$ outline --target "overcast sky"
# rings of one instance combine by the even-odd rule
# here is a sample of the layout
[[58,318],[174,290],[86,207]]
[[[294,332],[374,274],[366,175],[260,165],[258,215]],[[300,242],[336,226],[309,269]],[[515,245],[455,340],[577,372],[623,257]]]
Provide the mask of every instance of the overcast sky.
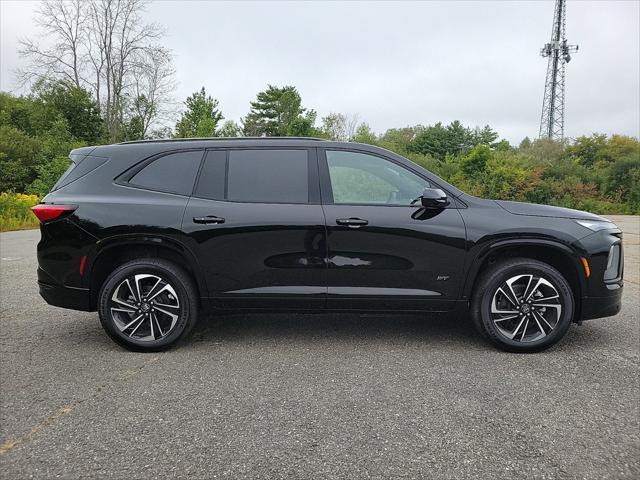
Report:
[[[550,38],[553,9],[553,1],[493,1],[353,2],[246,2],[168,1],[152,2],[146,18],[168,28],[165,43],[174,53],[178,84],[175,97],[180,101],[203,85],[220,103],[224,116],[238,121],[247,113],[250,100],[269,83],[277,85],[294,84],[301,92],[304,107],[316,109],[320,117],[332,111],[356,114],[379,133],[391,127],[459,120],[470,126],[490,124],[505,138],[516,143],[526,136],[537,137],[547,61],[539,56],[540,47]],[[567,5],[567,38],[581,48],[567,67],[565,133],[570,137],[596,132],[640,135],[640,1],[570,1]],[[32,16],[38,2],[0,0],[0,89],[17,91],[12,71],[21,63],[16,51],[18,38],[36,35]]]

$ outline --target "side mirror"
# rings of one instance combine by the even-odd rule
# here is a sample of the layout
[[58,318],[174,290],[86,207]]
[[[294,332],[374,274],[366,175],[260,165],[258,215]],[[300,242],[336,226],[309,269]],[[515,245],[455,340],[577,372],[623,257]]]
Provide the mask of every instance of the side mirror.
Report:
[[446,207],[450,203],[446,194],[443,190],[434,188],[425,188],[420,199],[421,199],[421,203],[424,208],[442,208]]

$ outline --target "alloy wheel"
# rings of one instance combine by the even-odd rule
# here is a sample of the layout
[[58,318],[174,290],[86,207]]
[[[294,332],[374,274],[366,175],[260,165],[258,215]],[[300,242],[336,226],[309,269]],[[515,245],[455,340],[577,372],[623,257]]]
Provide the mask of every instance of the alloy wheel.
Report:
[[561,318],[562,312],[562,305],[560,296],[555,286],[544,277],[531,274],[521,274],[507,279],[495,292],[491,301],[490,316],[500,334],[509,340],[523,343],[537,341],[545,337],[556,328]]
[[157,275],[147,274],[135,274],[124,279],[114,290],[109,302],[109,310],[112,322],[121,333],[135,340],[147,342],[160,340],[168,335],[174,328],[180,316],[181,310],[179,299],[174,287],[166,280]]

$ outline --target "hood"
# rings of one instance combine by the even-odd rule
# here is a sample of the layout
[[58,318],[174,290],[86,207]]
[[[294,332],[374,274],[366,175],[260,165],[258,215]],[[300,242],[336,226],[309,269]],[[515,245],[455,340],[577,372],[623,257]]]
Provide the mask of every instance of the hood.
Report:
[[606,219],[597,215],[583,211],[566,208],[528,203],[509,201],[494,201],[501,207],[510,213],[517,215],[548,217],[576,219],[602,221],[606,221]]

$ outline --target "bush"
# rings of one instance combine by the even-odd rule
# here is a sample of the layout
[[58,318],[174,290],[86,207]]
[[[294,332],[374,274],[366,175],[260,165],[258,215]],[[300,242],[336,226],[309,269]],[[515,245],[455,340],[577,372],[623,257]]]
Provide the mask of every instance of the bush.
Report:
[[21,130],[10,126],[0,125],[0,170],[2,174],[0,177],[0,191],[7,191],[12,190],[23,191],[30,182],[36,175],[35,167],[38,165],[41,155],[41,145],[38,139],[29,136]]
[[70,165],[70,159],[66,157],[58,157],[45,164],[37,166],[36,169],[38,176],[27,188],[27,193],[40,196],[41,197],[45,196]]
[[39,221],[31,211],[30,208],[40,202],[39,196],[33,195],[28,195],[17,193],[0,193],[0,231],[36,228],[39,225]]
[[[607,136],[599,134],[579,138],[574,141],[533,140],[525,139],[518,148],[513,148],[505,142],[493,142],[495,135],[490,129],[475,131],[476,136],[470,134],[471,130],[462,128],[455,122],[446,127],[438,124],[432,127],[417,126],[389,130],[379,138],[367,128],[360,141],[384,147],[408,158],[469,194],[487,198],[533,202],[585,210],[599,214],[640,214],[640,142],[636,138],[618,135]],[[471,142],[478,140],[483,132],[487,132],[487,141],[479,141],[470,149]]]

